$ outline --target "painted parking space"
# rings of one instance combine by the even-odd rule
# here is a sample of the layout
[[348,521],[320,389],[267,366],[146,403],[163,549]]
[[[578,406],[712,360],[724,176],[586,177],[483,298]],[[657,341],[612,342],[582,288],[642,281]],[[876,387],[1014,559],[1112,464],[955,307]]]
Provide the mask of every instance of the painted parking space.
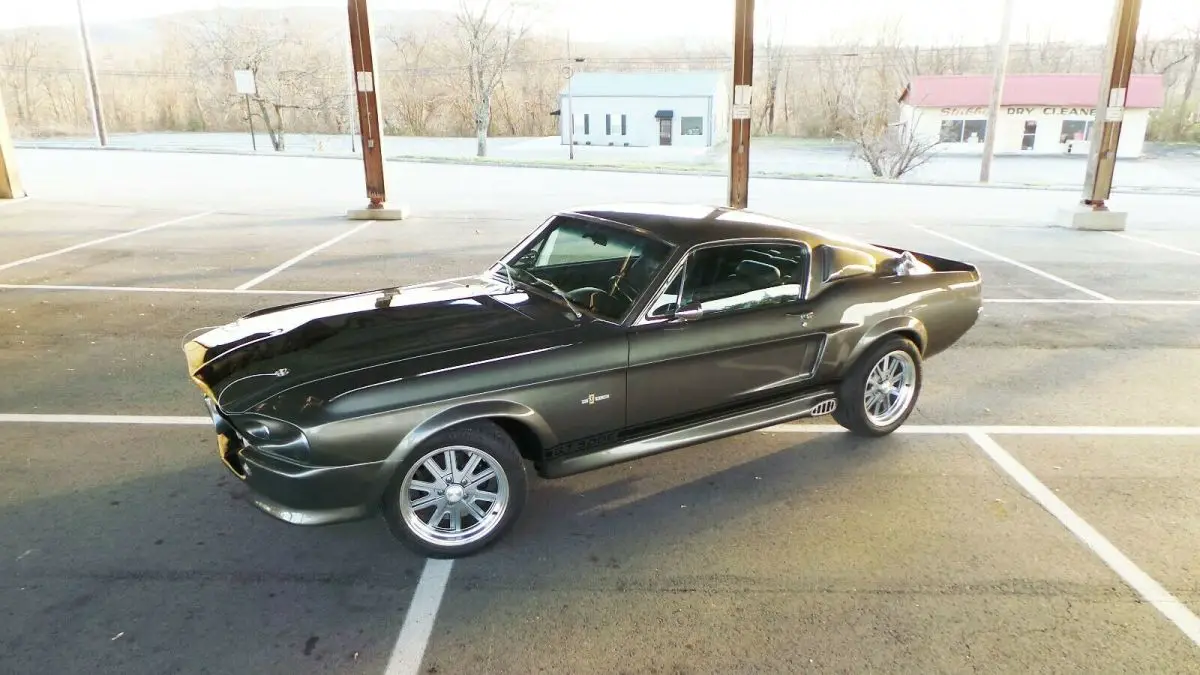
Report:
[[114,425],[56,426],[7,423],[0,430],[0,578],[0,616],[7,617],[0,641],[6,672],[102,672],[153,673],[187,671],[277,673],[320,672],[383,673],[423,563],[394,543],[380,523],[370,521],[329,528],[298,528],[264,516],[247,501],[244,487],[217,462],[215,442],[206,427]]
[[1074,439],[1071,444],[1053,443],[1042,437],[1016,436],[999,439],[1007,450],[1086,520],[1194,613],[1200,613],[1200,523],[1195,516],[1200,510],[1200,437],[1132,438],[1091,437]]
[[[415,673],[466,668],[482,672],[663,672],[834,669],[1176,671],[1195,660],[1190,641],[958,432],[902,434],[869,445],[830,433],[751,434],[557,482],[536,481],[530,507],[511,539],[478,558],[428,566],[394,543],[378,521],[315,529],[282,525],[256,512],[219,463],[205,425],[66,422],[43,414],[204,415],[198,392],[187,380],[178,344],[189,329],[226,322],[253,309],[315,297],[280,292],[354,289],[464,273],[499,255],[537,223],[519,218],[423,218],[360,226],[333,216],[322,234],[279,243],[266,215],[244,214],[250,226],[221,229],[222,238],[199,241],[169,227],[104,244],[148,265],[87,277],[75,266],[47,266],[43,281],[56,289],[0,287],[0,371],[7,377],[0,396],[0,531],[0,614],[9,616],[0,651],[18,655],[17,670],[160,672],[208,667],[215,672]],[[887,241],[979,262],[992,298],[1021,301],[986,304],[980,322],[958,347],[928,362],[924,393],[910,426],[1001,424],[1195,425],[1188,384],[1178,373],[1197,370],[1199,306],[1053,303],[1091,297],[1037,273],[929,233],[933,230],[1087,286],[1069,272],[1119,263],[1120,243],[1071,254],[1063,239],[974,239],[983,228],[954,228],[943,222],[920,230],[896,222],[874,229]],[[1191,537],[1189,440],[1053,436],[995,438],[1149,574],[1195,609],[1188,573]],[[1116,297],[1154,297],[1129,274],[1098,290]],[[237,252],[255,265],[211,269],[196,262]],[[1159,452],[1179,469],[1137,463]],[[444,595],[432,570],[448,571]],[[271,272],[243,294],[235,289]]]
[[0,278],[8,278],[5,270],[30,264],[22,261],[78,246],[97,240],[131,235],[139,230],[181,217],[191,215],[196,211],[121,206],[107,206],[27,200],[0,208],[0,230],[4,234],[0,251]]
[[1194,645],[1135,596],[1118,577],[992,466],[965,436],[900,436],[869,443],[839,435],[757,434],[672,453],[573,479],[540,484],[523,521],[509,538],[488,555],[456,562],[423,665],[440,671],[465,662],[486,672],[692,672],[698,662],[707,669],[793,672],[805,669],[942,671],[1049,669],[1169,669],[1194,657]]
[[109,287],[235,288],[274,268],[294,256],[353,229],[343,218],[285,218],[238,214],[213,213],[184,222],[41,260],[0,272],[0,281],[13,284],[47,284]]
[[419,283],[442,278],[457,277],[481,273],[531,231],[541,221],[507,220],[474,220],[419,217],[400,223],[381,221],[281,271],[260,285],[262,289],[345,290],[360,290]]
[[[1146,245],[1106,232],[1087,232],[1062,228],[943,226],[934,230],[940,235],[974,247],[974,255],[964,256],[967,260],[989,260],[991,269],[1001,262],[1011,269],[1000,278],[1008,280],[1015,269],[1025,273],[1022,278],[1037,275],[1073,293],[1067,297],[1130,300],[1179,300],[1200,302],[1200,282],[1194,273],[1200,258],[1176,251]],[[1182,231],[1172,230],[1170,236],[1162,232],[1152,235],[1163,239],[1186,234]],[[1143,237],[1135,231],[1129,236]]]
[[6,374],[6,385],[0,389],[0,410],[11,412],[75,412],[177,415],[203,413],[199,390],[188,380],[182,346],[188,331],[231,321],[257,307],[283,302],[279,296],[227,295],[222,296],[109,292],[52,292],[9,289],[0,293],[0,316],[7,325],[0,354],[0,371]]

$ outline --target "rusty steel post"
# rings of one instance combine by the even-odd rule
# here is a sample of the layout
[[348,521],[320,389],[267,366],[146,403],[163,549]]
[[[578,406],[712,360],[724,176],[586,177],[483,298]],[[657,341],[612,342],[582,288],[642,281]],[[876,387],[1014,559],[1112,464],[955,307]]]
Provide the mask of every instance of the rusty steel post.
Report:
[[360,144],[364,165],[366,190],[369,201],[368,209],[381,209],[386,201],[386,194],[382,147],[380,116],[378,110],[376,78],[367,0],[348,0],[349,28],[352,59],[355,77],[355,88],[360,134]]
[[751,96],[753,80],[754,56],[754,0],[735,0],[734,50],[732,80],[729,189],[728,203],[731,208],[746,209],[748,202],[749,162],[752,108]]
[[1108,210],[1105,203],[1110,195],[1125,104],[1132,68],[1141,4],[1141,0],[1116,0],[1105,57],[1105,68],[1101,81],[1098,103],[1089,144],[1088,164],[1081,204],[1098,211]]

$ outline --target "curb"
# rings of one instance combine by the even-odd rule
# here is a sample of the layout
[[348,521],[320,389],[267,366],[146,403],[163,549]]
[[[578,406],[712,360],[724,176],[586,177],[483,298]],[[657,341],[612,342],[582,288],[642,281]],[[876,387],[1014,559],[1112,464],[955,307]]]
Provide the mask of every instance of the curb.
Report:
[[[726,178],[726,172],[702,166],[687,168],[676,165],[630,165],[587,163],[573,163],[568,160],[555,161],[513,160],[497,158],[419,156],[415,155],[394,155],[386,157],[385,161],[406,164],[435,164],[485,167],[580,171],[597,171],[619,173],[717,177]],[[989,183],[892,179],[750,170],[750,177],[765,179],[866,184],[881,185],[1074,192],[1082,191],[1082,185],[1067,184]],[[316,153],[306,151],[258,152],[225,148],[146,148],[46,145],[25,141],[14,141],[14,147],[25,149],[48,150],[84,150],[130,152],[222,155],[285,158],[306,158],[344,160],[362,160],[359,154]],[[1111,188],[1113,194],[1144,194],[1200,196],[1200,188],[1133,186]]]

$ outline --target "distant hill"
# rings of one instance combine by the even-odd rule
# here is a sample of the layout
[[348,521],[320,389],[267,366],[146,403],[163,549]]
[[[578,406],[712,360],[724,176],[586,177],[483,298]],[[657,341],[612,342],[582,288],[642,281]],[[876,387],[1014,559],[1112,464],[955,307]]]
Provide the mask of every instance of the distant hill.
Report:
[[[170,26],[184,26],[224,18],[229,22],[256,21],[264,25],[277,25],[285,22],[297,27],[313,27],[322,32],[327,30],[348,31],[348,19],[344,9],[328,7],[292,7],[278,9],[230,8],[172,13],[150,18],[118,22],[89,22],[90,36],[94,45],[128,45],[154,41],[162,28]],[[427,10],[407,11],[384,10],[372,12],[376,32],[388,28],[409,30],[442,26],[453,20],[453,13]],[[0,40],[32,31],[53,39],[78,39],[76,26],[59,24],[0,29]]]
[[[91,22],[88,27],[93,44],[98,50],[108,46],[128,47],[155,42],[166,27],[185,27],[223,17],[229,22],[255,21],[263,25],[278,25],[286,22],[297,28],[311,28],[317,34],[335,31],[343,33],[348,30],[348,19],[344,9],[332,7],[306,7],[301,6],[276,9],[230,8],[172,13],[152,18],[110,23]],[[728,51],[724,44],[698,45],[695,40],[676,39],[652,40],[618,40],[604,43],[572,42],[572,51],[581,55],[610,56],[632,52],[683,53],[699,51]],[[373,12],[373,27],[378,38],[387,31],[401,32],[444,29],[454,21],[454,12],[431,10],[378,10]],[[45,25],[11,29],[0,29],[0,42],[17,34],[35,31],[48,40],[77,40],[77,29],[72,25]],[[550,44],[563,43],[565,59],[565,37],[541,35],[539,41]]]

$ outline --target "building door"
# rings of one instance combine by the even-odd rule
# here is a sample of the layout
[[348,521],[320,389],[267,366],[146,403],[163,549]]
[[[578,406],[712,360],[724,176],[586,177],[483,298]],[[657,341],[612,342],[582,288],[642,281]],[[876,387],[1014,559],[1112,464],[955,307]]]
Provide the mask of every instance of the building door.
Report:
[[1037,120],[1029,120],[1024,123],[1024,128],[1021,147],[1022,150],[1033,150],[1035,143]]
[[659,129],[660,145],[664,146],[672,144],[672,119],[668,118],[661,118],[658,120],[659,124]]

